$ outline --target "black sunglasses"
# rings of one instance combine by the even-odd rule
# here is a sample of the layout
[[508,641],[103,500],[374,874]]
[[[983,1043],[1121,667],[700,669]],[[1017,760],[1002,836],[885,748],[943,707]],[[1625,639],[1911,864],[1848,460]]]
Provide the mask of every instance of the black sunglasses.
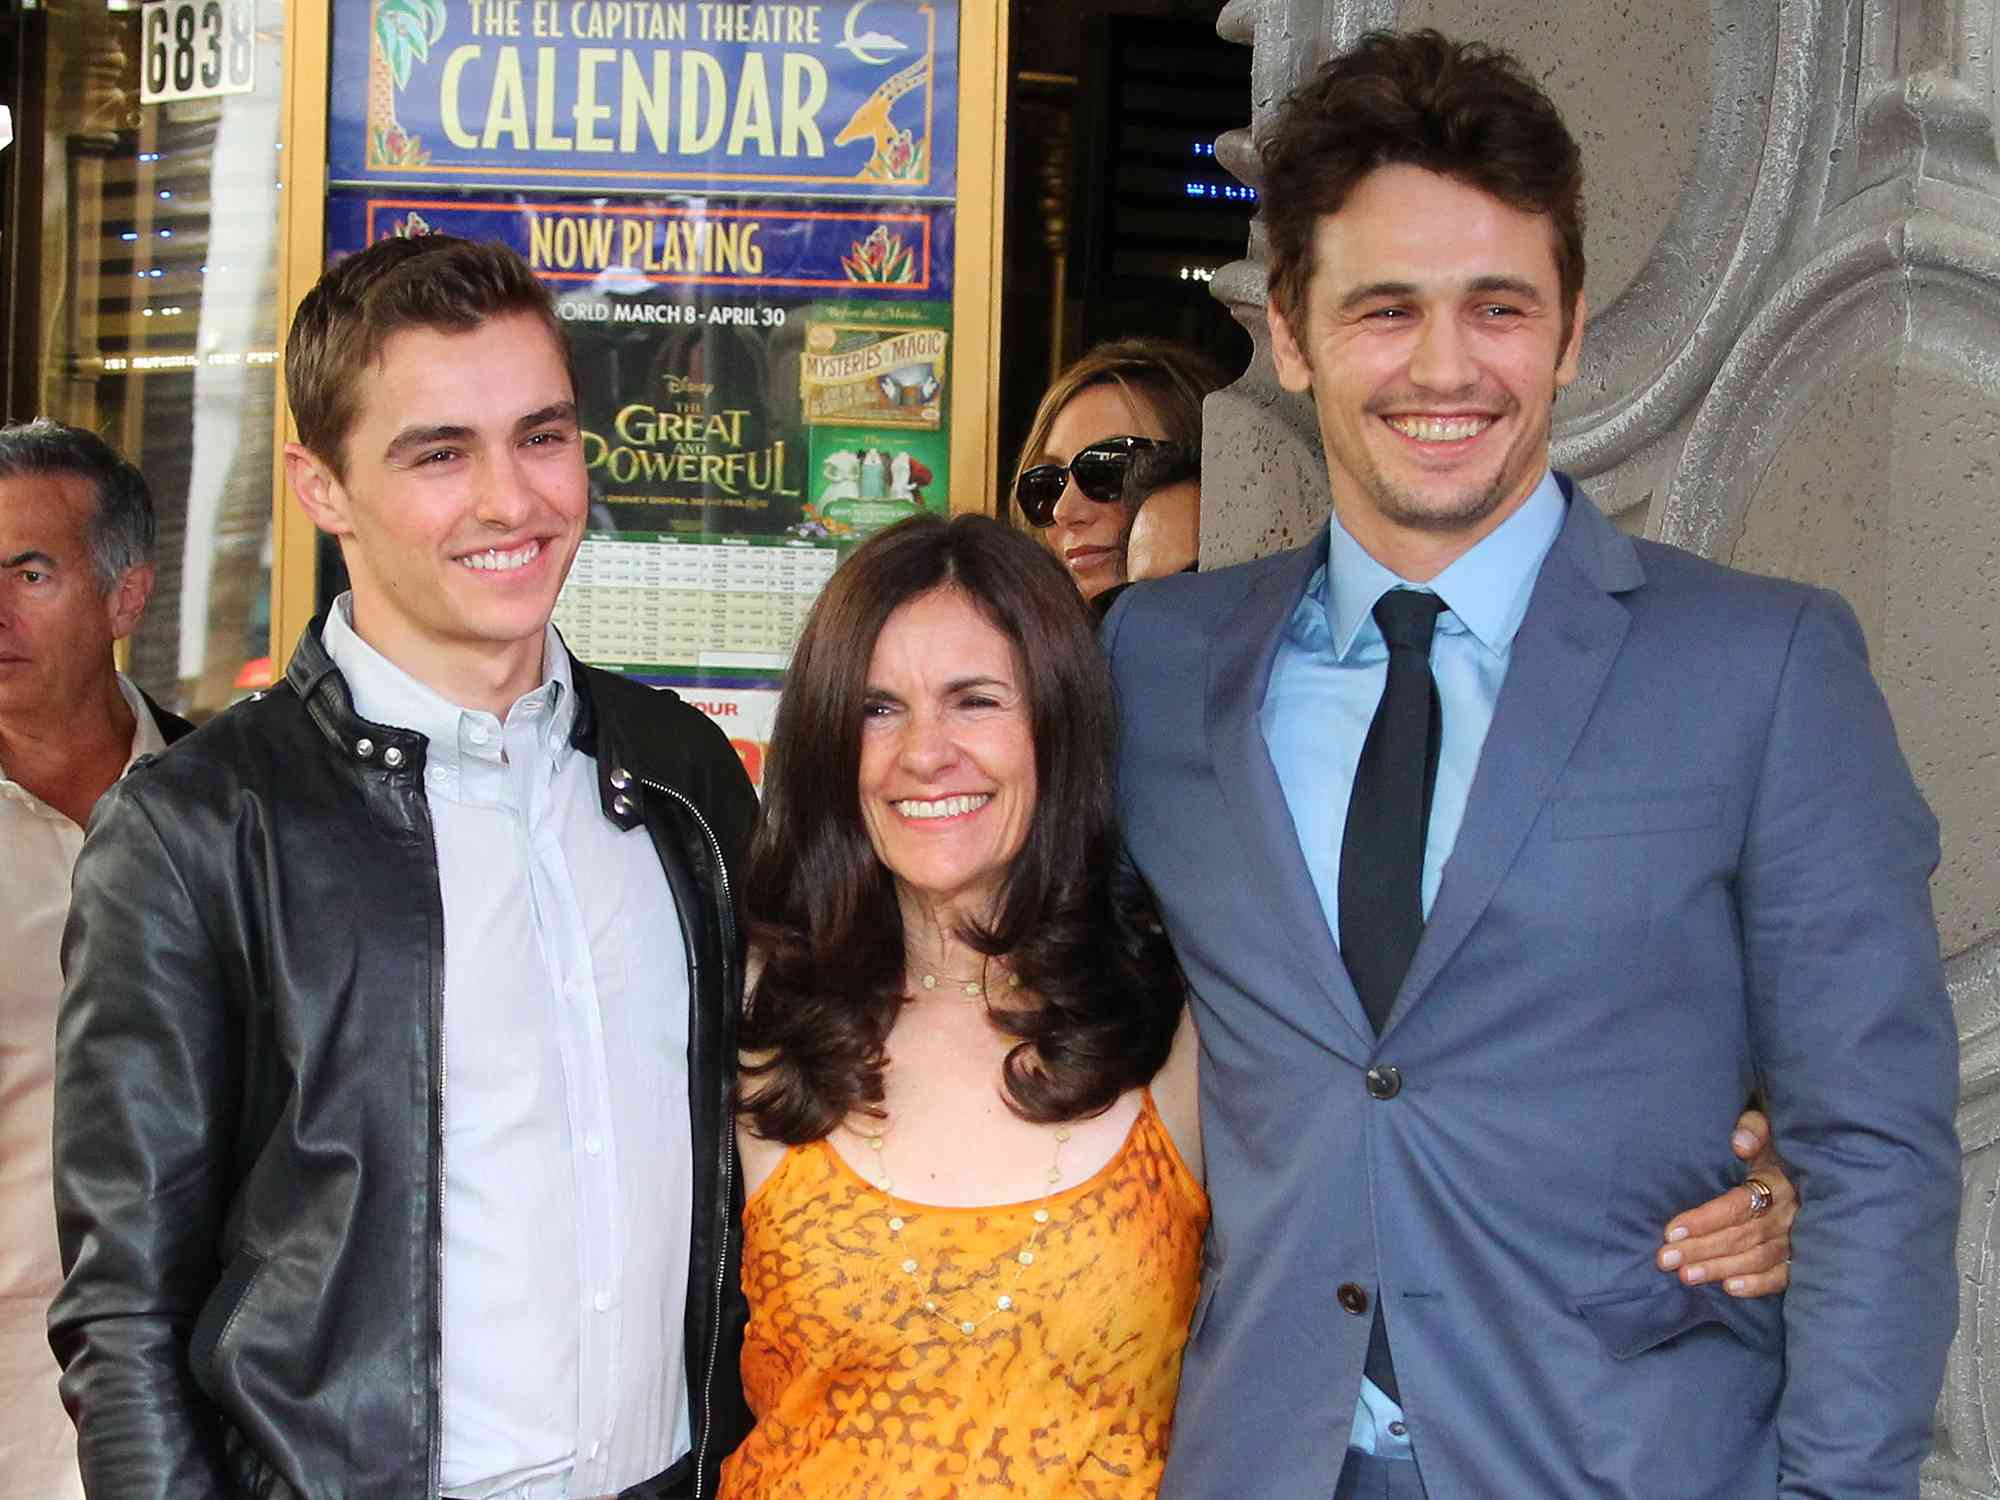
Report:
[[1040,464],[1023,471],[1016,484],[1016,500],[1025,518],[1037,528],[1053,524],[1055,508],[1068,481],[1073,479],[1084,496],[1095,502],[1136,501],[1153,489],[1193,476],[1198,470],[1198,458],[1183,444],[1124,434],[1096,441],[1077,452],[1068,464]]

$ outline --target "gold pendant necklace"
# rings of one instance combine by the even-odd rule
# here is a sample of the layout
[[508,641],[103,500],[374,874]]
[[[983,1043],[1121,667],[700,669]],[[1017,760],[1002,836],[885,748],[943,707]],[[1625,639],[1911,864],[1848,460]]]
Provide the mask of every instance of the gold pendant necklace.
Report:
[[[1068,1126],[1058,1126],[1053,1133],[1054,1151],[1046,1176],[1047,1188],[1031,1214],[1031,1227],[1026,1241],[1013,1256],[1013,1272],[1005,1290],[995,1295],[992,1306],[977,1318],[965,1318],[941,1306],[934,1268],[927,1283],[918,1258],[906,1255],[895,1260],[899,1270],[918,1287],[918,1305],[927,1313],[969,1338],[996,1314],[1015,1310],[1014,1296],[1027,1269],[1035,1263],[1040,1235],[1052,1217],[1047,1205],[1061,1179],[1061,1152],[1071,1133]],[[887,1230],[899,1249],[906,1220],[894,1202],[894,1184],[882,1155],[885,1131],[862,1135],[873,1154],[881,1192],[890,1200],[884,1211]]]
[[[975,980],[941,979],[933,973],[923,973],[918,978],[919,987],[926,992],[936,991],[942,984],[955,985],[966,998],[984,1000],[987,996],[987,987],[984,977]],[[1010,974],[1007,987],[1011,991],[1017,991],[1023,987],[1019,976]]]

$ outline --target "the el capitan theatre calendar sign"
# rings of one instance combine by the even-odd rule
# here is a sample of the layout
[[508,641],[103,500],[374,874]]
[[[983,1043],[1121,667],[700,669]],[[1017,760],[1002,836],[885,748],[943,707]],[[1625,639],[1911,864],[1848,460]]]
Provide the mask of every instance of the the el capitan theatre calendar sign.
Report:
[[834,3],[716,3],[706,0],[373,0],[366,32],[337,14],[328,145],[332,181],[481,189],[541,187],[648,193],[670,191],[949,200],[955,191],[957,5],[946,0],[838,0]]
[[328,262],[389,234],[446,232],[509,242],[552,290],[573,344],[593,504],[591,528],[556,613],[565,637],[583,659],[675,688],[718,720],[758,777],[786,662],[805,613],[842,554],[871,532],[915,512],[949,509],[959,10],[946,0],[840,0],[836,3],[711,3],[707,0],[335,0],[326,217]]

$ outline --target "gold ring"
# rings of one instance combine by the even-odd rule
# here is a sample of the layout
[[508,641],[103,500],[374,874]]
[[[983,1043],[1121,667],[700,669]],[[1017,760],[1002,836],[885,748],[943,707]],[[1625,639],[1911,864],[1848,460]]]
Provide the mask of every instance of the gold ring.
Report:
[[1745,1180],[1743,1185],[1750,1198],[1748,1216],[1753,1219],[1761,1216],[1770,1210],[1775,1200],[1775,1194],[1769,1185],[1755,1175]]

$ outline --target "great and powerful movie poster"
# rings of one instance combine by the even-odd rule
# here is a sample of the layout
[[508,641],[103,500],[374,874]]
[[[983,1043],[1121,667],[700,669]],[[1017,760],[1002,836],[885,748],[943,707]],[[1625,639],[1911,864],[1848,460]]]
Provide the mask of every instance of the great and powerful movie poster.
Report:
[[[573,348],[593,502],[593,533],[682,538],[751,538],[823,545],[851,542],[923,508],[944,510],[949,484],[947,405],[951,377],[950,210],[937,207],[854,207],[744,200],[647,203],[385,197],[345,192],[328,202],[329,241],[337,256],[389,235],[442,232],[509,243],[551,287]],[[679,655],[610,654],[622,666],[685,670],[703,666],[678,642]]]
[[342,0],[336,5],[327,228],[329,261],[386,236],[442,232],[511,244],[552,290],[572,343],[592,500],[591,527],[557,611],[558,627],[583,659],[677,687],[723,725],[757,778],[783,672],[806,612],[845,551],[871,532],[921,510],[949,509],[957,5],[923,0],[846,0],[828,4],[610,0]]

